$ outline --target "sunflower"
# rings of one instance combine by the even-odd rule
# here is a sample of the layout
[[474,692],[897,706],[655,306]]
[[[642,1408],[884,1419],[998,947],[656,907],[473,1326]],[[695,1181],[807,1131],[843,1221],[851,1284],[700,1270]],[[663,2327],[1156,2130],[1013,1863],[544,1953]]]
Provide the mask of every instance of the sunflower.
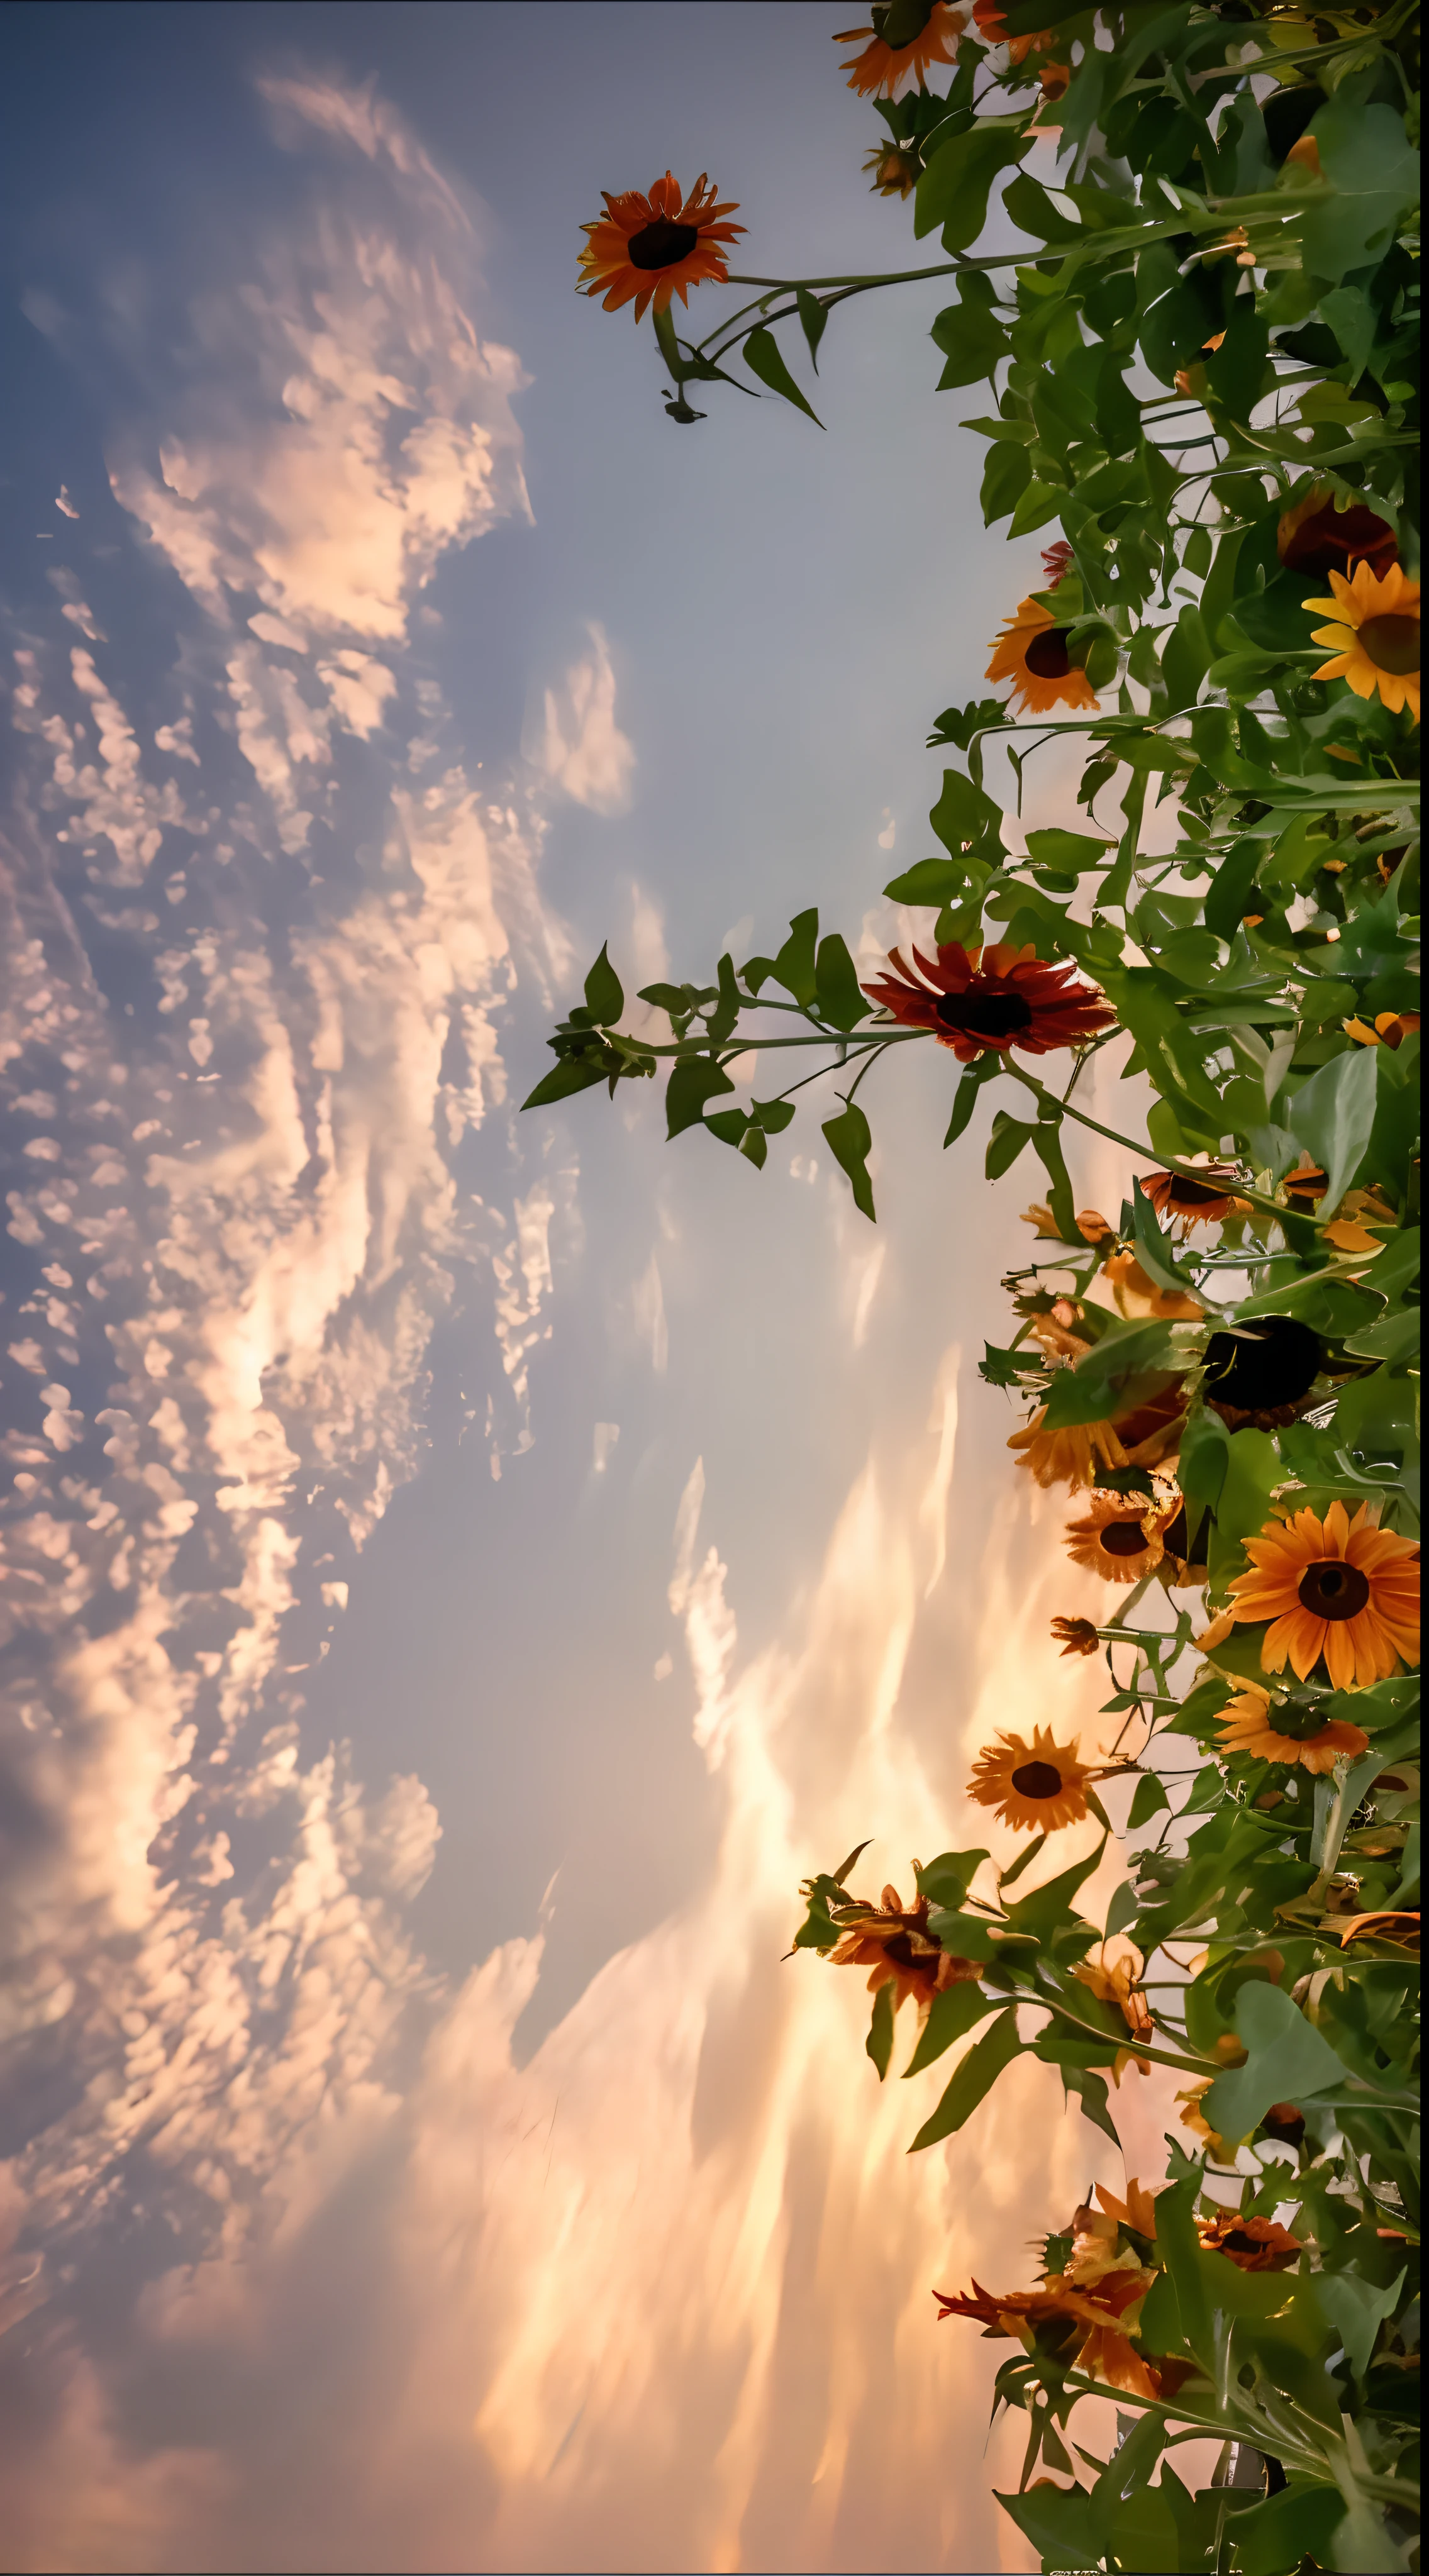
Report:
[[1303,2249],[1302,2243],[1277,2221],[1230,2211],[1211,2217],[1197,2218],[1196,2229],[1201,2247],[1208,2252],[1220,2252],[1244,2271],[1283,2271],[1294,2265]]
[[1377,1526],[1378,1506],[1360,1505],[1351,1521],[1341,1500],[1335,1499],[1322,1519],[1308,1506],[1284,1520],[1273,1521],[1244,1543],[1252,1569],[1230,1582],[1236,1621],[1271,1621],[1260,1649],[1263,1670],[1283,1671],[1287,1658],[1299,1679],[1305,1679],[1322,1656],[1334,1688],[1365,1687],[1416,1661],[1419,1653],[1418,1544]]
[[[1125,1953],[1108,1964],[1105,1941],[1099,1959],[1080,1962],[1072,1971],[1077,1980],[1087,1986],[1097,2000],[1120,2011],[1133,2041],[1145,2044],[1153,2038],[1153,2024],[1149,2005],[1137,1982],[1144,1973],[1145,1960],[1134,1945],[1128,1944]],[[1142,2075],[1150,2074],[1150,2061],[1138,2055],[1134,2048],[1119,2050],[1112,2069],[1113,2082],[1119,2086],[1120,2078],[1128,2065],[1135,2065]]]
[[1191,1293],[1165,1290],[1153,1282],[1131,1250],[1122,1249],[1108,1258],[1102,1273],[1112,1287],[1118,1309],[1124,1317],[1198,1321],[1204,1318],[1205,1308]]
[[1407,1036],[1419,1031],[1421,1015],[1411,1011],[1398,1012],[1386,1011],[1376,1015],[1372,1027],[1357,1017],[1345,1020],[1343,1026],[1354,1042],[1363,1045],[1384,1045],[1396,1052]]
[[1249,1423],[1262,1430],[1279,1429],[1295,1419],[1324,1365],[1324,1349],[1318,1334],[1294,1317],[1272,1315],[1252,1318],[1210,1334],[1205,1350],[1203,1391],[1206,1403],[1233,1431]]
[[1340,506],[1328,485],[1317,484],[1283,514],[1278,524],[1276,542],[1279,560],[1287,570],[1316,578],[1335,572],[1348,576],[1360,561],[1367,563],[1372,573],[1381,577],[1398,559],[1398,544],[1392,527],[1362,503]]
[[876,0],[871,9],[872,24],[837,34],[832,41],[843,44],[869,40],[851,64],[847,84],[863,96],[895,97],[911,76],[926,91],[926,71],[932,63],[953,63],[966,19],[941,0]]
[[1154,2194],[1133,2177],[1128,2180],[1126,2202],[1119,2201],[1098,2183],[1095,2187],[1095,2194],[1104,2212],[1120,2225],[1140,2234],[1154,2242],[1156,2238]]
[[929,1029],[965,1063],[987,1050],[1002,1054],[1015,1047],[1034,1055],[1083,1044],[1115,1023],[1115,1014],[1094,986],[1078,981],[1073,967],[1039,961],[1034,947],[997,943],[969,950],[957,943],[939,944],[934,961],[914,947],[913,960],[924,982],[912,973],[897,948],[887,953],[898,975],[862,985],[862,989],[902,1024]]
[[1177,1447],[1186,1416],[1186,1399],[1181,1381],[1173,1381],[1164,1391],[1128,1413],[1094,1422],[1047,1430],[1045,1404],[1006,1444],[1045,1490],[1061,1483],[1075,1490],[1097,1485],[1100,1469],[1118,1470],[1129,1465],[1154,1466]]
[[1065,1542],[1074,1563],[1120,1585],[1136,1582],[1159,1566],[1164,1555],[1163,1532],[1179,1507],[1180,1499],[1151,1505],[1111,1493],[1094,1491],[1086,1514],[1066,1525]]
[[1063,704],[1075,709],[1096,709],[1099,703],[1083,669],[1070,662],[1067,646],[1069,629],[1057,623],[1051,612],[1030,597],[1024,600],[995,642],[985,677],[995,682],[1011,681],[1014,685],[1007,705],[1014,710],[1020,700],[1027,713],[1041,714]]
[[1302,1767],[1312,1774],[1329,1774],[1340,1760],[1365,1752],[1369,1738],[1355,1725],[1346,1721],[1330,1721],[1304,1737],[1288,1735],[1270,1723],[1270,1695],[1255,1684],[1247,1684],[1242,1693],[1226,1705],[1217,1722],[1222,1730],[1219,1750],[1224,1758],[1241,1753],[1249,1758]]
[[1158,2275],[1129,2252],[1083,2284],[1066,2274],[1050,2274],[1039,2291],[989,2294],[974,2279],[969,2294],[934,2293],[941,2318],[956,2315],[982,2323],[989,2338],[1011,2337],[1031,2348],[1035,2329],[1065,2322],[1073,2366],[1126,2391],[1154,2401],[1166,2387],[1164,2371],[1142,2359],[1129,2338],[1138,2330],[1128,2314],[1144,2297]]
[[1031,1744],[1018,1735],[1003,1733],[979,1754],[968,1792],[976,1802],[995,1809],[999,1819],[1017,1830],[1054,1831],[1082,1820],[1088,1812],[1083,1785],[1095,1772],[1077,1760],[1077,1744],[1058,1746],[1050,1730],[1035,1726]]
[[637,323],[653,300],[657,314],[666,311],[676,291],[686,304],[688,287],[704,282],[724,283],[728,275],[726,254],[717,245],[730,243],[747,229],[720,220],[737,210],[734,203],[716,204],[716,190],[703,173],[682,203],[680,187],[669,172],[654,182],[647,196],[633,191],[614,197],[603,191],[607,217],[581,227],[589,237],[579,259],[579,288],[592,297],[604,293],[604,309],[613,310],[634,299]]
[[1084,1617],[1057,1615],[1052,1619],[1050,1632],[1054,1643],[1058,1645],[1063,1656],[1088,1657],[1096,1653],[1100,1640],[1099,1632],[1094,1623]]
[[1234,1165],[1210,1162],[1193,1178],[1181,1173],[1157,1171],[1139,1176],[1141,1189],[1159,1218],[1179,1218],[1184,1236],[1194,1224],[1219,1222],[1232,1213],[1245,1211],[1248,1203],[1234,1196],[1234,1184],[1237,1177]]
[[917,155],[890,142],[872,148],[862,164],[864,171],[872,173],[871,190],[885,197],[896,195],[905,200],[913,190],[921,173],[921,165]]
[[1371,1912],[1352,1916],[1340,1930],[1341,1947],[1349,1947],[1355,1940],[1372,1939],[1385,1942],[1396,1948],[1418,1954],[1420,1946],[1420,1912],[1416,1910]]
[[926,2011],[937,1993],[956,1983],[974,1980],[982,1973],[978,1964],[948,1955],[928,1932],[929,1899],[921,1896],[911,1910],[904,1909],[896,1886],[884,1886],[879,1908],[851,1905],[838,1910],[842,1937],[829,1956],[833,1965],[869,1966],[868,1991],[874,1993],[883,1985],[893,1985],[895,2012],[910,1994],[916,1998],[920,2011]]
[[1356,695],[1368,701],[1376,692],[1389,712],[1399,712],[1407,707],[1416,723],[1420,713],[1420,585],[1407,579],[1397,561],[1379,576],[1362,560],[1349,581],[1333,570],[1328,576],[1333,596],[1301,603],[1310,612],[1323,612],[1337,622],[1312,631],[1312,641],[1332,647],[1332,658],[1310,675],[1315,681],[1342,678]]

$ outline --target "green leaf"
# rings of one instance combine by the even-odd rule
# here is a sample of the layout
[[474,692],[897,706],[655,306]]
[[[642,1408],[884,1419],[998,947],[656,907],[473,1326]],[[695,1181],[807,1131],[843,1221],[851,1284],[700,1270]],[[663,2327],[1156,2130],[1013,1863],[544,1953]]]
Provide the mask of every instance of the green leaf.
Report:
[[892,2050],[895,2024],[894,1989],[890,1982],[879,1987],[875,1995],[865,2049],[867,2055],[877,2070],[880,2082],[885,2080]]
[[938,380],[938,390],[950,389],[990,377],[999,361],[1010,353],[1011,342],[1007,332],[992,314],[984,297],[969,298],[969,288],[975,279],[979,287],[985,283],[978,272],[970,272],[962,288],[962,300],[939,313],[931,327],[931,335],[946,361]]
[[1032,471],[1029,456],[1023,446],[1007,443],[995,443],[991,447],[985,463],[980,489],[980,501],[985,523],[990,526],[999,519],[1010,514],[1021,494],[1030,482]]
[[1357,2377],[1362,2378],[1367,2370],[1382,2321],[1394,2312],[1406,2277],[1402,2269],[1392,2284],[1384,2289],[1348,2270],[1316,2275],[1315,2298],[1339,2336],[1346,2356]]
[[1348,1051],[1332,1058],[1299,1087],[1283,1109],[1290,1131],[1328,1175],[1320,1213],[1331,1215],[1353,1180],[1368,1147],[1374,1123],[1377,1089],[1377,1059],[1382,1049],[1352,1046]]
[[949,1125],[943,1140],[944,1151],[960,1137],[969,1123],[981,1088],[1000,1070],[999,1059],[990,1051],[963,1070],[956,1090]]
[[[1072,1899],[1100,1865],[1107,1838],[1105,1831],[1093,1851],[1024,1898],[1006,1907],[1008,1921],[1018,1930],[1045,1942],[1053,1932],[1069,1920],[1079,1922],[1073,1911]],[[1002,1885],[1005,1890],[1008,1880],[1004,1877]]]
[[828,306],[803,285],[796,287],[796,302],[799,317],[816,375],[818,348],[828,321]]
[[999,862],[1004,854],[1000,831],[1001,811],[994,801],[960,771],[944,769],[941,793],[928,818],[936,835],[956,859],[968,850],[985,851]]
[[762,324],[749,334],[743,345],[743,355],[752,372],[770,389],[804,413],[822,429],[823,425],[793,378],[772,334]]
[[905,2073],[905,2079],[923,2071],[989,2013],[998,2008],[1001,1998],[987,1994],[976,1981],[964,1980],[935,1995],[927,2019]]
[[790,926],[790,934],[775,958],[772,971],[775,978],[801,1006],[808,1007],[815,999],[817,978],[816,951],[818,924],[818,908],[811,908],[793,917]]
[[604,943],[598,957],[585,979],[584,989],[586,1005],[598,1025],[611,1026],[619,1020],[624,1008],[624,997],[622,985],[608,959],[607,947]]
[[889,900],[912,906],[938,907],[961,900],[968,883],[967,867],[960,859],[929,858],[918,862],[886,885],[883,892]]
[[1004,1110],[995,1115],[985,1160],[985,1175],[990,1181],[1000,1178],[1012,1167],[1033,1137],[1036,1123],[1013,1118]]
[[709,1056],[698,1055],[677,1060],[672,1069],[666,1094],[667,1138],[672,1139],[692,1126],[702,1123],[705,1104],[711,1098],[734,1090],[735,1086],[722,1067]]
[[523,1110],[552,1104],[607,1079],[605,1068],[588,1060],[567,1057],[560,1060],[540,1081],[522,1104]]
[[1330,190],[1302,216],[1303,257],[1307,270],[1332,285],[1385,255],[1400,217],[1416,206],[1419,189],[1419,154],[1408,145],[1403,116],[1385,104],[1365,104],[1363,82],[1352,80],[1344,82],[1309,125]]
[[1107,851],[1116,845],[1104,838],[1075,833],[1057,826],[1027,833],[1028,852],[1037,865],[1081,874],[1104,864]]
[[932,2114],[917,2133],[908,2152],[919,2152],[960,2130],[976,2110],[1008,2064],[1020,2053],[1015,2007],[1003,2007],[991,2029],[963,2057]]
[[943,246],[951,255],[969,248],[984,227],[990,190],[1001,172],[1022,158],[1032,139],[989,124],[980,124],[943,144],[932,156],[916,187],[914,228],[916,239],[942,227]]
[[1298,2101],[1331,2088],[1343,2089],[1348,2071],[1340,2056],[1279,1987],[1257,1980],[1242,1987],[1235,2002],[1236,2031],[1249,2053],[1247,2064],[1215,2079],[1202,2105],[1206,2119],[1228,2142],[1251,2135],[1273,2101]]
[[1133,1400],[1137,1381],[1177,1366],[1177,1348],[1172,1325],[1157,1318],[1111,1326],[1084,1360],[1055,1374],[1048,1395],[1047,1427],[1058,1428],[1104,1419]]
[[856,1205],[870,1221],[876,1221],[872,1185],[866,1166],[872,1140],[867,1118],[857,1103],[851,1103],[838,1115],[823,1124],[822,1132],[832,1152],[849,1179]]
[[1261,391],[1266,369],[1269,330],[1252,294],[1238,296],[1232,303],[1221,348],[1209,355],[1206,364],[1207,383],[1212,398],[1232,412],[1237,420],[1247,420]]
[[1269,1518],[1271,1497],[1276,1487],[1286,1482],[1286,1469],[1272,1436],[1244,1425],[1228,1437],[1225,1472],[1215,1507],[1216,1526],[1223,1540],[1238,1541],[1260,1532]]
[[1307,2560],[1322,2567],[1333,2550],[1333,2537],[1347,2510],[1345,2500],[1335,2485],[1293,2482],[1236,2521],[1235,2532],[1238,2564],[1244,2576],[1285,2576],[1285,2571],[1297,2569]]
[[1195,1293],[1195,1279],[1182,1270],[1175,1259],[1170,1234],[1163,1232],[1139,1179],[1133,1179],[1131,1204],[1134,1240],[1142,1267],[1159,1286],[1180,1294]]
[[979,1848],[968,1852],[946,1852],[920,1868],[916,1874],[919,1894],[927,1896],[932,1904],[948,1908],[962,1907],[979,1865],[990,1856],[986,1850]]
[[1092,2533],[1089,2495],[1078,2485],[1066,2490],[1049,2481],[1015,2494],[995,2490],[996,2500],[1037,2551],[1044,2566],[1072,2570],[1091,2569],[1100,2563],[1102,2552]]
[[822,1018],[840,1029],[849,1030],[869,1015],[874,1006],[862,993],[852,958],[843,937],[836,932],[823,937],[817,948],[815,983],[817,1007]]
[[1157,1775],[1146,1771],[1137,1782],[1128,1817],[1128,1830],[1136,1830],[1157,1813],[1168,1808],[1170,1803],[1163,1784]]

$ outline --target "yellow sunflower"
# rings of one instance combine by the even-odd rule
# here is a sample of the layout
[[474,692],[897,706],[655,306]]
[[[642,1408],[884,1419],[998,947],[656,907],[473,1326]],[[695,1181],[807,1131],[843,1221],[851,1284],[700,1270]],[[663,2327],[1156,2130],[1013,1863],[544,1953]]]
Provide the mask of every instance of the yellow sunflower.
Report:
[[1247,1684],[1243,1692],[1229,1703],[1217,1722],[1221,1728],[1220,1751],[1225,1758],[1238,1752],[1252,1758],[1303,1768],[1313,1774],[1329,1774],[1340,1759],[1355,1756],[1367,1750],[1368,1738],[1361,1729],[1348,1721],[1330,1721],[1309,1736],[1298,1738],[1283,1733],[1270,1722],[1270,1695],[1254,1684]]
[[1378,1506],[1360,1505],[1351,1520],[1337,1498],[1321,1519],[1310,1507],[1271,1523],[1245,1542],[1252,1569],[1230,1583],[1237,1622],[1271,1621],[1262,1644],[1261,1665],[1268,1672],[1282,1671],[1288,1659],[1298,1677],[1305,1680],[1322,1657],[1334,1688],[1366,1687],[1419,1659],[1418,1544],[1378,1527]]
[[579,291],[604,296],[604,310],[614,310],[634,299],[637,323],[653,300],[657,314],[666,311],[676,291],[686,304],[688,287],[704,282],[726,282],[727,260],[723,248],[747,229],[721,220],[737,210],[734,203],[715,203],[717,191],[703,172],[684,201],[678,184],[669,172],[655,181],[647,195],[632,191],[616,196],[603,192],[607,218],[582,226],[589,239],[579,257]]
[[894,98],[911,78],[926,90],[926,72],[932,63],[953,63],[966,19],[943,0],[875,0],[870,12],[872,24],[836,34],[832,40],[843,45],[868,40],[849,68],[848,85],[863,96]]
[[1209,2156],[1216,2162],[1231,2165],[1235,2164],[1236,2142],[1228,2141],[1211,2127],[1204,2115],[1202,2104],[1215,2078],[1208,2078],[1186,2090],[1176,2094],[1175,2099],[1186,2106],[1180,2113],[1180,2122],[1199,2139]]
[[1008,708],[1015,709],[1020,701],[1029,714],[1042,714],[1060,705],[1095,711],[1099,702],[1083,670],[1070,661],[1067,647],[1069,628],[1058,624],[1050,612],[1030,597],[1024,600],[995,642],[985,676],[991,681],[1013,683]]
[[1096,1422],[1046,1429],[1046,1406],[1039,1407],[1029,1422],[1005,1443],[1045,1490],[1061,1483],[1075,1490],[1096,1485],[1101,1469],[1116,1470],[1130,1465],[1155,1466],[1177,1447],[1185,1421],[1186,1398],[1179,1380],[1131,1412]]
[[[1108,1963],[1104,1941],[1099,1959],[1080,1962],[1073,1971],[1077,1980],[1087,1986],[1097,2000],[1112,2006],[1121,2013],[1132,2039],[1145,2044],[1153,2038],[1153,2024],[1149,2004],[1138,1983],[1144,1972],[1145,1962],[1140,1951],[1128,1943],[1123,1954]],[[1120,2077],[1128,2065],[1135,2065],[1142,2075],[1150,2074],[1150,2061],[1138,2055],[1134,2048],[1120,2049],[1111,2071],[1114,2083],[1119,2087]]]
[[1077,1759],[1077,1744],[1058,1746],[1050,1730],[1035,1727],[1031,1744],[1018,1735],[1003,1733],[979,1755],[968,1790],[974,1801],[995,1809],[999,1819],[1020,1830],[1053,1831],[1082,1820],[1088,1812],[1083,1784],[1095,1774]]
[[1308,599],[1301,604],[1307,611],[1326,614],[1337,622],[1312,631],[1312,641],[1332,647],[1332,657],[1310,676],[1317,680],[1343,678],[1354,694],[1368,701],[1376,692],[1391,713],[1408,708],[1416,724],[1420,715],[1420,585],[1407,579],[1397,561],[1379,575],[1362,559],[1350,580],[1333,571],[1328,575],[1333,595],[1330,599]]
[[1094,1492],[1087,1513],[1066,1525],[1065,1541],[1073,1562],[1120,1585],[1136,1582],[1160,1565],[1164,1553],[1162,1531],[1181,1507],[1179,1495],[1161,1503],[1149,1504],[1106,1492]]

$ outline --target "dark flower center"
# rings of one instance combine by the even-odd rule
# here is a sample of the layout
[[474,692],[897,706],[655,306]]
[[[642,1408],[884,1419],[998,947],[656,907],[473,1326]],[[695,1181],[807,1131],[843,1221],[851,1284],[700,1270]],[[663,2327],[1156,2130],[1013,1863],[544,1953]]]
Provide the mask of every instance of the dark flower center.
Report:
[[1319,1337],[1305,1324],[1293,1318],[1271,1316],[1258,1319],[1234,1330],[1212,1333],[1206,1348],[1206,1385],[1209,1398],[1248,1411],[1271,1409],[1296,1401],[1309,1391],[1320,1369],[1322,1353]]
[[1370,1598],[1370,1583],[1358,1567],[1338,1560],[1324,1560],[1307,1567],[1296,1588],[1300,1602],[1314,1616],[1334,1623],[1351,1619],[1365,1607]]
[[915,1957],[911,1939],[907,1931],[900,1931],[883,1944],[885,1956],[893,1963],[906,1969],[913,1966]]
[[1388,613],[1369,618],[1359,629],[1360,641],[1374,666],[1391,675],[1417,674],[1421,668],[1420,619]]
[[1233,2253],[1254,2253],[1262,2250],[1260,2241],[1243,2229],[1233,2228],[1219,2239],[1220,2250]]
[[1288,2104],[1273,2104],[1265,2114],[1261,2125],[1267,2136],[1297,2146],[1305,2134],[1305,2117],[1296,2107]]
[[1098,1543],[1104,1552],[1114,1557],[1129,1557],[1141,1553],[1148,1543],[1141,1521],[1117,1520],[1107,1524],[1099,1533]]
[[901,50],[915,43],[923,35],[932,14],[933,0],[876,0],[871,12],[874,34],[892,50]]
[[963,993],[946,995],[936,1004],[936,1017],[943,1026],[959,1033],[988,1038],[1006,1037],[1029,1026],[1034,1016],[1031,1006],[1020,994],[1006,990],[971,990]]
[[1219,1201],[1226,1196],[1225,1186],[1220,1184],[1208,1185],[1177,1175],[1173,1179],[1168,1202],[1174,1208],[1185,1210],[1196,1209]]
[[1345,573],[1360,560],[1370,561],[1371,568],[1381,573],[1398,558],[1394,532],[1377,514],[1360,504],[1340,512],[1330,499],[1305,518],[1284,543],[1278,541],[1278,550],[1288,570],[1310,575],[1323,575],[1332,570]]
[[1189,1533],[1184,1504],[1177,1512],[1162,1533],[1163,1546],[1168,1554],[1185,1559],[1189,1548]]
[[1066,644],[1069,630],[1059,627],[1052,627],[1039,633],[1027,648],[1024,657],[1026,668],[1039,678],[1058,679],[1068,676],[1071,666]]
[[687,257],[697,246],[700,234],[697,227],[658,217],[629,238],[628,249],[631,262],[640,271],[656,271],[675,265]]
[[1012,1785],[1020,1795],[1035,1800],[1049,1800],[1061,1793],[1064,1784],[1062,1776],[1055,1766],[1039,1761],[1034,1761],[1021,1766],[1011,1774]]

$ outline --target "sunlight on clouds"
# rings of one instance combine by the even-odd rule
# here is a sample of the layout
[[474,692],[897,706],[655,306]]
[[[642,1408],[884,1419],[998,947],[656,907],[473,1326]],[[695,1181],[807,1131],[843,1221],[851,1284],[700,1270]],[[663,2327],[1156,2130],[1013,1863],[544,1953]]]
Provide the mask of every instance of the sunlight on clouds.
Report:
[[607,641],[600,627],[590,626],[590,654],[569,667],[559,688],[545,690],[542,721],[530,751],[538,766],[575,801],[602,815],[617,815],[628,808],[636,757],[633,747],[615,720],[616,683]]

